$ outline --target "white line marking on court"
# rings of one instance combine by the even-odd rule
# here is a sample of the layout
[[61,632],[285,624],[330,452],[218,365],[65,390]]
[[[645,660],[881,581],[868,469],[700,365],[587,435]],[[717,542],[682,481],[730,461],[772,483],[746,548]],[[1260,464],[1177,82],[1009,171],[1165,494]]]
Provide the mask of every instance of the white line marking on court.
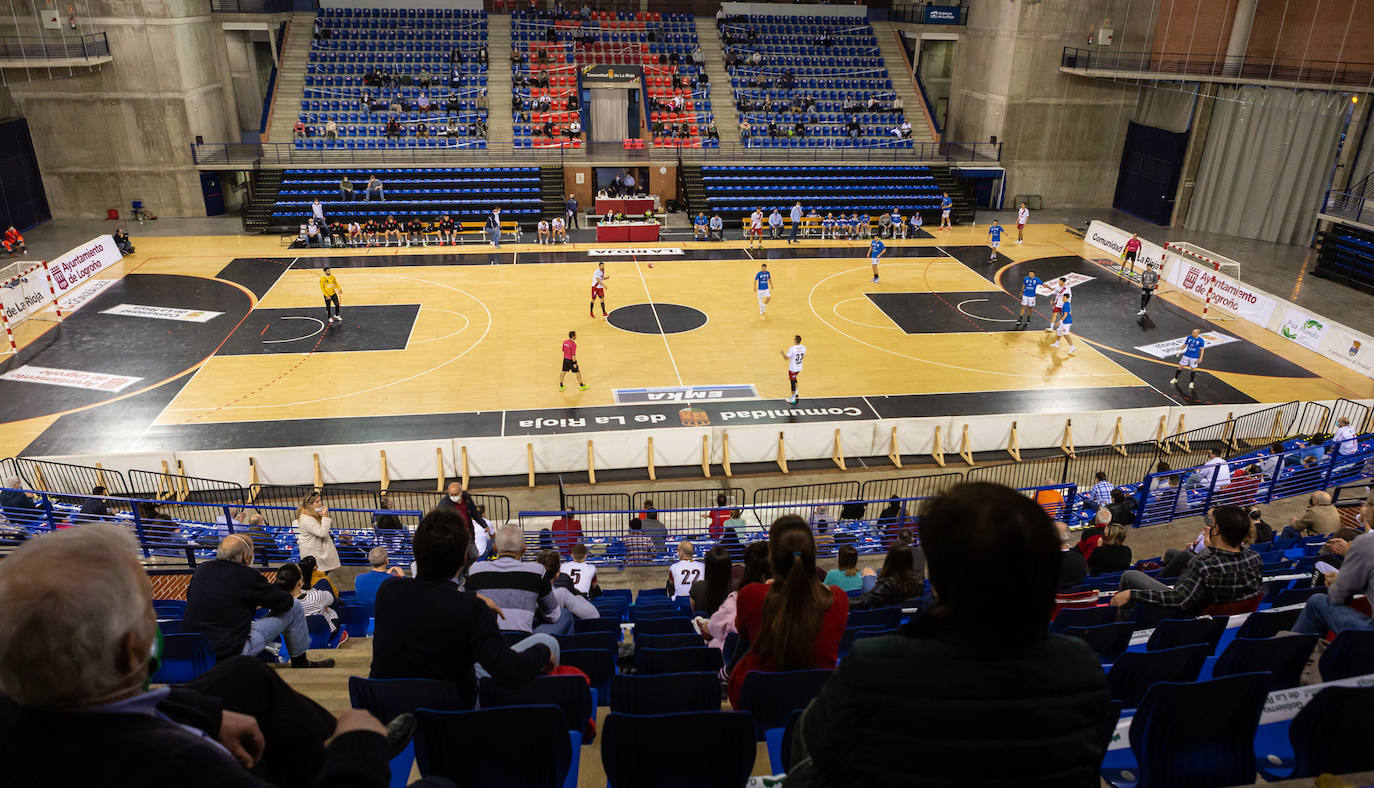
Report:
[[[857,343],[887,354],[910,360],[950,369],[1015,378],[1045,380],[1045,374],[1023,374],[983,368],[973,368],[941,362],[903,353],[876,345],[849,334],[825,319],[816,308],[814,301],[816,291],[831,279],[840,276],[869,271],[869,267],[865,265],[836,272],[818,281],[808,293],[808,306],[815,318],[832,330]],[[1100,379],[1117,373],[1103,373],[1097,374],[1080,374],[1056,376],[1060,379],[1074,378]],[[1137,379],[1139,378],[1123,368],[1121,373]]]
[[838,312],[838,307],[843,304],[855,301],[863,301],[871,303],[867,297],[861,296],[840,301],[835,303],[832,308],[832,312],[841,319],[859,326],[883,330],[900,330],[899,326],[891,325],[882,325],[866,323],[849,318],[843,315]]
[[1013,322],[1019,322],[1013,319],[1005,319],[985,317],[968,312],[963,308],[965,304],[979,302],[987,302],[989,299],[967,299],[956,304],[956,309],[963,314],[971,318],[992,322],[1006,323]]
[[[411,381],[441,369],[457,361],[478,347],[490,333],[494,324],[494,320],[491,312],[484,302],[466,291],[440,282],[413,277],[373,272],[373,276],[395,278],[445,288],[470,298],[482,307],[487,316],[488,324],[482,335],[467,349],[432,367],[409,376],[368,388],[309,400],[285,403],[274,403],[270,405],[226,405],[219,408],[187,408],[169,409],[175,412],[206,412],[214,410],[242,410],[267,408],[283,408],[314,404],[369,393]],[[291,420],[299,417],[284,417],[280,419],[254,419],[254,421]]]
[[[421,311],[441,312],[457,316],[462,319],[464,324],[462,328],[456,331],[443,336],[429,339],[414,341],[413,344],[424,344],[439,341],[451,338],[466,331],[470,326],[470,319],[464,314],[450,310],[433,307],[425,307],[422,305]],[[417,313],[417,318],[415,323],[418,323],[419,313]],[[412,336],[414,329],[414,324],[412,324]],[[408,339],[407,349],[411,343]]]
[[272,344],[294,342],[300,341],[314,337],[323,331],[325,326],[324,322],[315,317],[290,316],[282,316],[281,320],[304,320],[316,322],[318,328],[310,333],[296,338],[277,340],[262,340],[262,344]]
[[640,278],[657,324],[671,363],[678,381],[679,386],[685,385],[681,376],[669,343],[667,335],[663,328],[654,300],[649,291],[646,279],[636,257],[632,256],[638,274]]

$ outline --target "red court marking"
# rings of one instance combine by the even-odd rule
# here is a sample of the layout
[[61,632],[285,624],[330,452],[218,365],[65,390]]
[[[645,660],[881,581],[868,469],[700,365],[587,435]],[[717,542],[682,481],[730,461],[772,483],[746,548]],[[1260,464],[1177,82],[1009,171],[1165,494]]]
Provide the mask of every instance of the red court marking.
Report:
[[270,327],[270,322],[267,325],[266,324],[260,333],[260,336],[263,336]]

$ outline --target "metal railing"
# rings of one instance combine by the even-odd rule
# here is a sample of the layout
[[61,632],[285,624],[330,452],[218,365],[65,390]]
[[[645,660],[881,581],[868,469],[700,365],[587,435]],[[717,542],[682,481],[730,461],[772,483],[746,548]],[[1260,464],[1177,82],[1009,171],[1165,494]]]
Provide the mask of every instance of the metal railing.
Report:
[[[624,567],[662,565],[676,561],[678,545],[683,541],[691,543],[698,558],[717,545],[725,546],[737,562],[746,544],[767,539],[769,525],[780,516],[792,514],[806,518],[817,538],[817,553],[820,558],[832,557],[839,546],[848,545],[865,554],[885,552],[903,530],[910,530],[914,539],[919,541],[918,505],[930,495],[867,500],[836,498],[786,501],[774,500],[774,491],[795,489],[802,498],[822,494],[827,487],[842,495],[859,490],[857,482],[844,482],[833,485],[808,485],[764,491],[764,503],[742,504],[731,504],[730,509],[741,511],[741,517],[716,524],[709,516],[716,506],[657,509],[647,523],[636,510],[619,508],[579,510],[570,522],[561,511],[520,511],[517,516],[524,533],[528,558],[536,550],[550,549],[566,557],[575,543],[587,546],[589,563]],[[1040,504],[1056,519],[1074,519],[1080,503],[1075,484],[1032,487],[1020,491]],[[637,530],[630,527],[632,520],[639,523]]]
[[647,146],[641,149],[624,149],[621,143],[589,143],[577,148],[563,147],[517,148],[511,143],[488,143],[485,148],[461,146],[431,148],[357,149],[297,149],[293,143],[191,143],[192,163],[203,166],[246,167],[325,166],[420,166],[478,164],[497,166],[513,163],[562,164],[598,159],[696,164],[810,162],[833,161],[905,164],[926,163],[977,163],[994,164],[1000,160],[1001,143],[915,142],[911,148],[880,147],[862,148],[761,148],[723,141],[718,148],[696,148],[668,145]]
[[1367,217],[1374,218],[1374,210],[1371,210],[1370,201],[1374,199],[1374,173],[1355,184],[1348,185],[1345,191],[1341,192],[1328,191],[1321,212],[1355,221],[1362,221]]
[[1087,70],[1114,71],[1153,75],[1158,74],[1191,78],[1225,78],[1238,81],[1276,81],[1302,83],[1331,88],[1369,88],[1374,85],[1374,63],[1368,63],[1280,58],[1266,58],[1180,52],[1121,52],[1108,49],[1064,47],[1060,67]]
[[32,60],[81,58],[88,59],[111,55],[106,32],[100,32],[80,36],[68,35],[44,36],[0,36],[0,59],[15,59]]
[[[0,545],[13,545],[50,531],[101,522],[126,528],[135,536],[144,560],[162,567],[184,565],[194,569],[198,562],[212,559],[219,540],[232,532],[248,536],[255,545],[254,563],[267,567],[298,560],[294,505],[251,504],[244,508],[233,504],[83,495],[60,495],[40,490],[0,488],[3,493],[21,492],[35,502],[34,509],[9,504],[0,511]],[[386,547],[393,565],[407,565],[413,560],[410,533],[424,513],[418,510],[331,509],[333,536],[342,565],[367,566],[367,553],[378,544]],[[398,530],[371,527],[374,514],[394,515],[403,527]],[[110,513],[83,511],[84,504],[102,502]],[[369,525],[341,528],[338,519]],[[251,523],[252,516],[261,516],[261,523]]]
[[211,13],[287,13],[292,11],[293,3],[289,0],[210,0]]
[[1301,447],[1283,452],[1244,457],[1191,468],[1148,474],[1136,493],[1140,503],[1137,514],[1137,525],[1152,525],[1171,521],[1178,518],[1201,515],[1214,506],[1248,506],[1364,480],[1374,474],[1374,448],[1341,455],[1336,444],[1328,443]]

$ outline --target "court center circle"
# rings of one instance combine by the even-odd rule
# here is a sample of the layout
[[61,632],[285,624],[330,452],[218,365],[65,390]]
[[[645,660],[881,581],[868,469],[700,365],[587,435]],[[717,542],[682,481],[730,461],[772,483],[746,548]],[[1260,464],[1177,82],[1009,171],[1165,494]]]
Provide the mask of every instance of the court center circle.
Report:
[[679,304],[652,303],[641,303],[620,307],[612,310],[607,317],[607,321],[617,328],[632,332],[646,334],[672,334],[688,332],[704,326],[708,320],[705,313],[697,309]]

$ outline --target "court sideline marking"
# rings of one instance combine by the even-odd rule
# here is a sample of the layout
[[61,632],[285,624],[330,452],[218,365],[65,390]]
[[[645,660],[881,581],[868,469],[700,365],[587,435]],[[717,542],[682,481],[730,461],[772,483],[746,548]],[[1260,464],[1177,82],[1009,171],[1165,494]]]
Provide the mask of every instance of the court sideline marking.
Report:
[[632,254],[632,259],[634,263],[656,322],[665,345],[666,350],[678,381],[679,386],[683,386],[684,384],[679,370],[658,313],[655,302],[649,290],[646,279],[636,256]]

